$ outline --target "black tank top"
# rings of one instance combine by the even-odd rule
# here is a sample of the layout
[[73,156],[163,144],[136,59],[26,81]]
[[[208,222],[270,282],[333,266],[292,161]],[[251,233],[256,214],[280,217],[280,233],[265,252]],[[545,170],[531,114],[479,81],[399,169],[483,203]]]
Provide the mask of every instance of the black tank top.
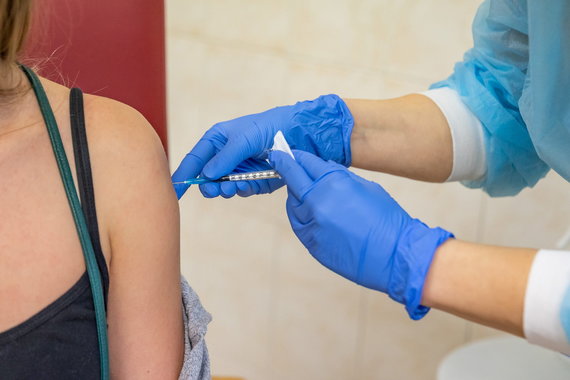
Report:
[[[38,380],[47,379],[100,379],[100,361],[94,307],[87,272],[64,294],[55,301],[24,322],[0,334],[0,380],[30,379]],[[70,108],[72,136],[80,199],[99,268],[102,275],[105,304],[107,303],[109,280],[108,270],[100,243],[91,170],[85,125],[82,93],[80,89],[75,88],[70,91]]]

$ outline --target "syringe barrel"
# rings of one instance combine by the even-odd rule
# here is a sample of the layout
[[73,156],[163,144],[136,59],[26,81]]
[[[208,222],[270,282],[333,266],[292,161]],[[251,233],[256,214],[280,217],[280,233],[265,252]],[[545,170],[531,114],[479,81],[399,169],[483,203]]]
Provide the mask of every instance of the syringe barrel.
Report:
[[242,181],[259,180],[266,179],[281,178],[277,171],[273,170],[264,170],[266,171],[261,171],[242,173],[237,173],[231,174],[220,178],[215,182],[236,181]]

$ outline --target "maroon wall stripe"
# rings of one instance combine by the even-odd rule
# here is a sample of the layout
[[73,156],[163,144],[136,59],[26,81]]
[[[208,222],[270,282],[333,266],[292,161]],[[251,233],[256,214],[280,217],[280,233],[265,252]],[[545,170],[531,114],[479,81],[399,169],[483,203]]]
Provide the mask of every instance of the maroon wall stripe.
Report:
[[125,103],[139,110],[156,129],[166,150],[167,140],[165,70],[165,37],[164,4],[163,0],[105,0],[89,1],[57,0],[43,0],[35,2],[36,9],[29,42],[25,50],[23,63],[39,64],[40,74],[65,85],[81,87],[85,92],[109,97]]

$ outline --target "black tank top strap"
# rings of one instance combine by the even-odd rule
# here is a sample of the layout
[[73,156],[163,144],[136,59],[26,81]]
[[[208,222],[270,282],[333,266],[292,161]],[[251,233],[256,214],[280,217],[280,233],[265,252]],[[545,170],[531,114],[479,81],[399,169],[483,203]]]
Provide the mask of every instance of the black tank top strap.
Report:
[[97,262],[103,282],[103,287],[105,302],[107,306],[109,283],[109,274],[106,262],[101,246],[95,202],[95,198],[93,182],[85,123],[83,99],[83,92],[78,88],[72,88],[70,94],[70,116],[72,137],[74,154],[81,206],[85,217]]

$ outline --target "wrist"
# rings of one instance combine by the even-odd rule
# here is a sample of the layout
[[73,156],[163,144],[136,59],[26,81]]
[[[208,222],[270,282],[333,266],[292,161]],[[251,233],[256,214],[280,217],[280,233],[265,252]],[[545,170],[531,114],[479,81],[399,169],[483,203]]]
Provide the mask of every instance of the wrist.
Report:
[[438,248],[426,279],[422,301],[424,305],[454,314],[466,319],[522,336],[522,325],[524,301],[528,275],[536,250],[532,249],[491,246],[456,240],[451,240]]
[[352,160],[350,142],[354,122],[352,114],[344,101],[338,95],[330,94],[321,96],[313,100],[301,102],[294,105],[294,110],[290,123],[291,127],[283,132],[292,149],[303,150],[314,154],[325,160],[332,160],[346,167],[350,166]]
[[453,234],[440,228],[430,228],[420,221],[414,219],[398,241],[392,272],[401,274],[390,279],[389,293],[391,298],[405,305],[407,311],[410,317],[415,320],[421,319],[430,309],[429,305],[425,305],[422,298],[428,273],[436,252],[441,245],[454,238]]
[[436,253],[435,253],[426,278],[421,303],[426,306],[432,308],[441,309],[445,298],[447,283],[442,279],[447,276],[445,270],[453,270],[453,267],[448,266],[453,264],[449,259],[449,253],[456,249],[453,247],[461,243],[460,241],[453,239],[446,242],[437,248]]

